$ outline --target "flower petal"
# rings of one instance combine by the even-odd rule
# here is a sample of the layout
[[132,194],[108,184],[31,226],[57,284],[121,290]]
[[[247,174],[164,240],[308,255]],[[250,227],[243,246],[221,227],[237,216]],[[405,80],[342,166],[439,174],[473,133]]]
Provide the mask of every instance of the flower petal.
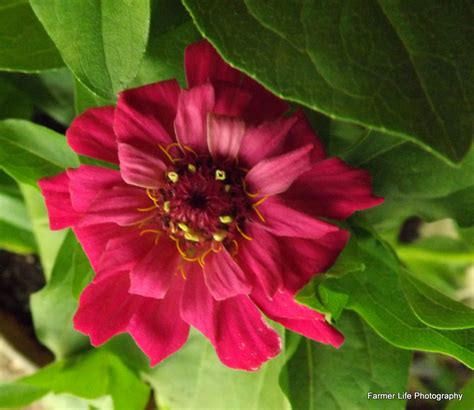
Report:
[[46,207],[48,211],[50,228],[53,230],[57,230],[72,226],[78,222],[80,215],[76,212],[72,206],[70,193],[69,192],[69,178],[66,172],[60,174],[52,177],[41,179],[38,183],[45,199]]
[[219,55],[216,51],[207,41],[204,40],[188,46],[185,51],[185,64],[187,83],[189,88],[201,85],[208,82],[223,81],[234,84],[240,84],[242,74],[228,65]]
[[224,247],[219,253],[210,252],[205,259],[205,263],[203,269],[205,281],[212,296],[217,300],[222,300],[237,295],[250,293],[251,289],[251,285],[240,267]]
[[313,340],[323,343],[338,347],[344,342],[344,336],[327,323],[323,315],[304,306],[297,303],[294,299],[294,295],[286,291],[282,290],[276,293],[272,299],[268,298],[262,290],[255,289],[252,294],[251,298],[264,313],[269,318],[283,325],[288,329],[301,334]]
[[291,152],[260,161],[250,170],[246,176],[245,181],[250,188],[262,195],[274,195],[286,191],[296,178],[311,168],[309,154],[312,149],[311,144]]
[[176,80],[169,80],[124,91],[119,94],[114,124],[114,128],[119,142],[127,143],[136,147],[152,145],[156,146],[159,144],[167,145],[174,142],[174,127],[173,123],[177,110],[178,99],[181,91],[179,85]]
[[219,159],[234,160],[237,156],[245,130],[245,123],[240,119],[224,116],[219,116],[212,113],[208,115],[208,133],[207,140],[209,151],[214,159]]
[[118,164],[117,149],[117,143],[113,128],[114,118],[114,107],[110,106],[94,108],[89,109],[75,119],[66,132],[67,140],[72,149],[79,154]]
[[182,91],[179,98],[178,107],[175,123],[175,127],[178,141],[183,145],[188,146],[199,152],[205,152],[207,149],[207,114],[213,110],[215,99],[213,86],[209,84],[205,84],[193,88],[188,91]]
[[216,343],[216,351],[221,361],[226,365],[233,368],[256,371],[263,363],[277,355],[281,349],[281,341],[277,333],[265,323],[260,313],[248,296],[241,295],[221,302],[218,309],[217,323],[218,329]]
[[131,271],[130,278],[131,282],[130,293],[148,297],[160,299],[164,297],[169,290],[172,280],[177,273],[179,267],[182,259],[176,249],[175,242],[164,236],[159,239],[159,241],[149,251],[143,258],[139,259]]
[[120,172],[124,180],[129,184],[147,188],[159,188],[164,178],[164,174],[167,168],[166,164],[154,153],[147,150],[145,151],[132,145],[121,143],[119,145]]
[[314,164],[311,170],[300,176],[284,195],[287,202],[293,206],[309,214],[338,219],[345,219],[356,211],[373,207],[382,203],[384,199],[373,196],[372,191],[371,177],[368,171],[353,168],[338,158],[331,158]]

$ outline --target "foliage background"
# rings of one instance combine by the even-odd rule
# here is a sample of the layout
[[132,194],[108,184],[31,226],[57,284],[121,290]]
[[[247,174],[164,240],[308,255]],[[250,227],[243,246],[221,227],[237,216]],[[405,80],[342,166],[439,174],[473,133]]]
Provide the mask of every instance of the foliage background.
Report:
[[[474,218],[474,151],[472,147],[474,111],[474,3],[461,0],[185,0],[181,4],[175,0],[0,0],[0,247],[10,252],[39,255],[47,285],[30,299],[37,339],[54,353],[55,361],[32,376],[0,385],[0,406],[17,408],[47,395],[49,408],[91,408],[144,409],[152,389],[159,408],[332,409],[382,408],[380,402],[367,401],[367,392],[395,392],[412,391],[453,392],[463,388],[464,401],[448,403],[448,409],[471,409],[474,404],[474,382],[469,380],[474,362],[473,310]],[[386,198],[382,206],[352,217],[345,226],[352,232],[352,240],[328,274],[315,280],[299,294],[299,301],[327,314],[348,340],[339,351],[279,330],[285,339],[285,352],[255,373],[238,372],[221,366],[211,346],[196,332],[182,350],[152,370],[129,336],[118,336],[99,349],[92,349],[87,339],[73,330],[71,321],[81,289],[93,278],[91,268],[72,232],[50,232],[37,180],[93,160],[75,155],[68,147],[62,133],[74,117],[89,107],[112,104],[121,89],[176,77],[184,87],[183,49],[204,35],[231,65],[241,69],[278,95],[304,108],[330,153],[373,173],[375,193]],[[395,400],[383,402],[384,410],[418,406],[445,407],[446,403]],[[430,222],[450,218],[449,229],[434,229]],[[415,226],[415,234],[408,238],[409,226]]]

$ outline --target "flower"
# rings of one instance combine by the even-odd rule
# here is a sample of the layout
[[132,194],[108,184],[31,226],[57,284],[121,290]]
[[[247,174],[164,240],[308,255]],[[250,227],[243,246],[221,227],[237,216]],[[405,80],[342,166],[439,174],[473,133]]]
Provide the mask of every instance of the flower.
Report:
[[120,170],[87,164],[39,182],[45,197],[52,229],[72,227],[97,274],[92,283],[83,291],[74,321],[75,328],[89,336],[93,345],[100,345],[118,333],[129,332],[154,365],[180,348],[187,340],[190,325],[195,327],[209,339],[223,364],[235,368],[253,370],[280,352],[281,344],[278,334],[263,321],[261,312],[274,321],[309,338],[338,347],[343,341],[343,336],[326,322],[323,315],[295,302],[294,296],[314,275],[327,269],[346,244],[349,233],[328,222],[325,218],[344,219],[356,211],[378,205],[382,199],[372,196],[370,176],[366,171],[354,169],[337,158],[325,158],[324,150],[302,112],[286,115],[288,105],[248,77],[224,63],[209,43],[203,41],[186,48],[185,61],[188,89],[182,89],[174,79],[120,92],[117,105],[90,109],[75,119],[67,133],[68,144],[78,153],[118,165]]

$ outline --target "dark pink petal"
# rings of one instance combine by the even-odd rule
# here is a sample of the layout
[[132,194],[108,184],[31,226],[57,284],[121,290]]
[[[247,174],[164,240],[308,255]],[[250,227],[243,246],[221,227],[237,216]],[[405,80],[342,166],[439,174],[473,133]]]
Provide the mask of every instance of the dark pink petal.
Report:
[[232,68],[226,63],[223,60],[216,51],[207,41],[204,40],[188,46],[185,51],[185,60],[186,76],[189,89],[190,88],[204,84],[208,82],[223,81],[239,85],[242,74],[238,71]]
[[213,110],[215,99],[213,86],[209,84],[205,84],[193,88],[188,91],[182,91],[179,98],[177,114],[175,121],[175,127],[178,141],[183,145],[188,146],[199,152],[203,152],[207,151],[207,114]]
[[67,130],[66,134],[69,145],[79,154],[118,164],[117,149],[117,143],[113,128],[114,118],[114,106],[101,107],[89,109],[75,119]]
[[272,299],[268,298],[262,290],[255,289],[252,294],[252,298],[259,308],[263,311],[265,315],[289,329],[313,340],[323,343],[338,347],[343,343],[344,337],[335,329],[327,323],[323,315],[304,306],[297,303],[294,299],[294,295],[285,290],[282,290],[276,293]]
[[173,277],[182,274],[177,271],[182,260],[176,248],[175,242],[164,235],[159,239],[158,244],[154,244],[147,254],[136,263],[131,271],[130,278],[131,282],[130,293],[148,297],[160,299],[164,297],[170,287]]
[[312,215],[316,215],[329,218],[344,219],[352,215],[355,211],[370,208],[378,205],[384,202],[382,198],[375,197],[372,193],[371,175],[367,171],[353,168],[338,158],[331,158],[314,164],[311,170],[300,176],[284,195],[288,203],[297,208]]
[[233,296],[241,294],[248,294],[251,290],[251,285],[240,267],[224,247],[219,253],[210,252],[205,259],[205,263],[203,269],[205,281],[213,297],[217,300],[226,299]]
[[283,277],[284,283],[284,288],[292,292],[297,292],[305,285],[316,275],[326,271],[334,262],[347,243],[349,236],[349,232],[342,230],[335,231],[316,239],[305,239],[290,237],[279,237],[280,252],[284,271]]
[[81,165],[79,168],[66,170],[70,180],[69,185],[72,205],[77,212],[85,212],[96,199],[101,192],[108,190],[115,186],[125,186],[119,171],[107,168],[89,165]]
[[282,146],[286,138],[288,133],[298,119],[295,115],[287,118],[283,117],[275,120],[262,123],[257,126],[249,127],[246,131],[241,146],[239,154],[239,158],[243,163],[253,165],[266,158],[281,153]]
[[234,368],[248,370],[257,370],[263,363],[277,355],[281,349],[281,341],[277,333],[265,323],[260,313],[248,296],[241,295],[220,302],[217,321],[218,328],[216,342],[216,351],[221,361],[228,366]]
[[221,159],[234,160],[237,156],[245,130],[245,122],[234,117],[220,116],[213,114],[208,114],[208,133],[207,140],[209,151],[214,159]]
[[124,180],[129,184],[147,188],[159,188],[164,179],[164,177],[167,166],[153,151],[143,150],[132,145],[121,143],[119,145],[120,172]]
[[56,176],[41,179],[38,183],[45,199],[46,206],[48,211],[50,227],[53,230],[57,230],[72,226],[78,222],[80,215],[73,209],[69,189],[69,178],[66,172],[64,172]]
[[244,118],[247,108],[253,97],[249,91],[240,87],[222,83],[218,83],[212,82],[215,90],[215,104],[213,111],[215,114],[238,117]]
[[200,267],[194,264],[189,264],[185,267],[186,279],[185,287],[181,301],[181,317],[189,324],[197,329],[202,333],[215,345],[217,324],[217,311],[219,304],[211,295],[205,283],[203,273]]
[[87,214],[84,214],[79,224],[81,226],[110,222],[125,226],[136,224],[153,219],[156,215],[155,211],[144,212],[143,210],[150,208],[152,204],[144,189],[137,188],[130,186],[121,186],[102,191],[88,209]]
[[278,236],[285,236],[307,238],[319,238],[331,232],[339,231],[338,227],[317,219],[292,208],[286,205],[282,200],[275,196],[267,199],[257,207],[265,220],[262,226],[272,233]]
[[87,287],[81,295],[79,307],[74,318],[75,329],[89,336],[93,345],[97,346],[105,342],[118,333],[129,332],[140,347],[150,359],[152,366],[180,348],[186,341],[188,334],[189,326],[181,320],[179,313],[179,304],[175,301],[180,299],[182,291],[182,283],[177,282],[165,299],[159,300],[132,295],[127,292],[130,284],[127,272],[121,272],[111,276],[105,276],[95,281]]
[[254,285],[258,286],[263,288],[266,294],[270,297],[282,286],[282,260],[280,254],[280,248],[277,238],[257,224],[248,224],[247,229],[247,234],[254,240],[242,242],[239,246],[238,261]]
[[311,145],[308,146],[274,157],[260,161],[250,170],[246,176],[245,180],[250,189],[262,195],[274,195],[286,191],[296,178],[311,168],[309,152],[313,149]]
[[135,146],[146,145],[156,145],[161,144],[166,146],[174,141],[174,126],[173,122],[176,115],[178,100],[180,93],[180,87],[176,80],[169,80],[124,91],[120,93],[117,105],[114,127],[119,142],[127,143]]

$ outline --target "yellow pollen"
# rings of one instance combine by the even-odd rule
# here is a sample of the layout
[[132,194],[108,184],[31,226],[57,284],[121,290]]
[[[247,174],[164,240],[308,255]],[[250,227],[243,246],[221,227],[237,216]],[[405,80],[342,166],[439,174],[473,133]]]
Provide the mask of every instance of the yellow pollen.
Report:
[[220,216],[219,217],[219,221],[224,224],[228,224],[232,223],[233,219],[231,216],[227,215],[222,215]]
[[167,213],[169,213],[170,209],[170,201],[165,201],[163,204],[163,210]]
[[187,169],[188,167],[188,169],[191,173],[195,173],[196,171],[196,166],[192,164],[188,164]]
[[179,224],[178,222],[178,226],[182,231],[186,232],[189,232],[190,230],[190,228],[185,224],[180,222]]
[[179,178],[179,175],[175,172],[169,172],[168,171],[167,176],[170,180],[170,181],[174,183],[178,182]]
[[184,237],[184,238],[191,241],[198,242],[200,241],[200,237],[196,233],[189,231],[191,232],[185,232]]
[[227,234],[227,232],[225,231],[218,231],[212,235],[213,239],[216,241],[221,242],[226,238]]
[[218,169],[215,173],[215,178],[216,180],[220,180],[222,181],[226,179],[226,175],[225,171]]

